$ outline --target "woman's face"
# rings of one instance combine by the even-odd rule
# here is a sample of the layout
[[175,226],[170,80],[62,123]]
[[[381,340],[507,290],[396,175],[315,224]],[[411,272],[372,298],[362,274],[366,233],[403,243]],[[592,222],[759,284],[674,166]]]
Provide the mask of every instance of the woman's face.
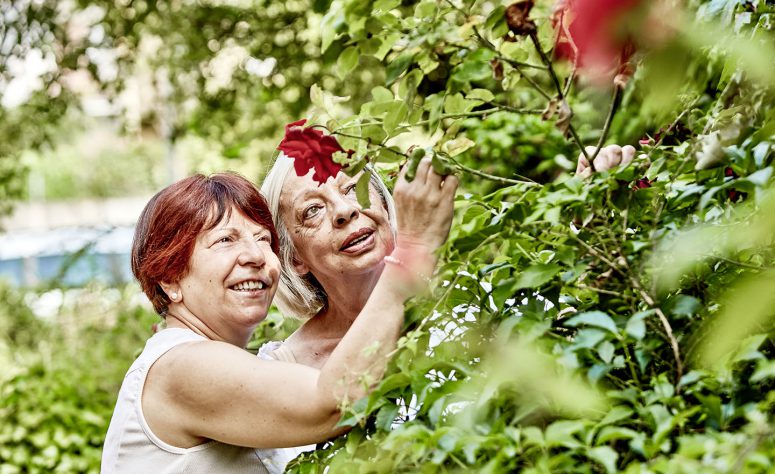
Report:
[[327,276],[355,275],[373,271],[392,250],[395,244],[387,210],[379,193],[370,185],[370,208],[362,210],[356,199],[355,186],[360,176],[350,177],[343,173],[321,185],[311,179],[312,172],[301,178],[290,172],[284,183],[280,197],[280,215],[290,234],[296,250],[295,270],[302,274],[310,272],[320,281]]
[[187,273],[178,283],[182,296],[182,303],[191,313],[222,334],[237,333],[253,327],[265,318],[278,284],[280,269],[279,260],[271,248],[271,235],[269,230],[244,216],[236,208],[232,208],[230,215],[224,217],[213,229],[203,232],[197,237]]

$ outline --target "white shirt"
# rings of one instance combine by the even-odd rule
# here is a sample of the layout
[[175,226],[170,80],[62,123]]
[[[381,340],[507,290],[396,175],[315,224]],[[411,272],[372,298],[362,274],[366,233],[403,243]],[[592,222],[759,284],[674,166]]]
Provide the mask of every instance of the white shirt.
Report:
[[143,351],[129,369],[122,384],[103,448],[101,470],[102,474],[123,473],[143,473],[152,472],[156,474],[178,473],[195,474],[226,473],[242,473],[271,474],[282,473],[287,463],[299,454],[299,450],[294,448],[266,449],[257,449],[235,446],[213,441],[189,448],[176,447],[164,442],[155,435],[147,423],[142,410],[141,396],[149,368],[164,354],[177,345],[207,339],[190,330],[179,328],[167,328],[157,333],[148,340]]

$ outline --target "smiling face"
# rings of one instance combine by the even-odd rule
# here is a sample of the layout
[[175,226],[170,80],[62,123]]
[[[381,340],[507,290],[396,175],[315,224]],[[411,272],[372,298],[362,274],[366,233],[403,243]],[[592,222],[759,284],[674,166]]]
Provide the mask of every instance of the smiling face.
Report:
[[310,174],[301,178],[291,172],[286,178],[280,197],[280,215],[288,230],[296,250],[296,270],[300,275],[310,272],[319,280],[346,275],[358,275],[379,269],[383,258],[393,250],[394,242],[388,213],[378,192],[370,185],[371,208],[361,209],[355,194],[355,186],[360,176],[350,177],[342,172],[319,187]]
[[174,313],[174,306],[180,304],[209,327],[226,338],[251,330],[265,318],[278,284],[280,268],[279,261],[271,247],[271,234],[269,230],[244,216],[236,208],[232,208],[216,226],[200,233],[197,237],[186,274],[167,292],[180,291],[180,302],[173,301],[169,312]]

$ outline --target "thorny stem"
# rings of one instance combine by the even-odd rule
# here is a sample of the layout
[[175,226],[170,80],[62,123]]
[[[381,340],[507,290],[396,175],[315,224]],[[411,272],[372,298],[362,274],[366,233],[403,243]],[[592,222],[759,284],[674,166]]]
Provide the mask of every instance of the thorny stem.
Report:
[[[507,60],[508,63],[513,66],[516,71],[541,95],[547,100],[552,100],[548,93],[543,90],[537,82],[529,76],[523,73],[518,64],[513,61]],[[474,25],[473,30],[480,42],[487,48],[499,54],[498,48],[483,35],[481,33]]]
[[[661,135],[659,140],[654,144],[653,150],[660,146],[667,136],[671,133],[686,114],[691,111],[700,99],[700,97],[696,97],[690,104],[687,108],[683,110],[669,126],[665,132]],[[674,175],[676,177],[681,175],[685,166],[690,160],[691,154],[690,156],[683,160],[680,165],[678,169]]]
[[575,64],[576,63],[574,63],[572,71],[566,79],[566,82],[565,87],[563,91],[563,96],[566,97],[569,95],[572,86],[577,72],[577,68]]
[[651,297],[642,287],[636,277],[631,277],[630,279],[633,286],[642,297],[644,302],[652,308],[654,309],[667,335],[674,357],[676,364],[676,376],[674,384],[677,394],[680,388],[679,384],[683,373],[683,364],[681,358],[678,342],[673,333],[672,328],[668,320],[663,311],[659,308]]
[[620,103],[622,89],[618,86],[615,85],[613,94],[609,108],[608,114],[605,121],[604,126],[598,141],[594,154],[588,158],[591,170],[594,172],[595,170],[593,162],[598,155],[609,133],[613,118],[617,110]]
[[[372,144],[390,151],[395,154],[406,158],[407,156],[406,154],[396,150],[384,144],[380,143],[373,143],[368,139],[361,136],[343,133],[338,131],[334,132],[329,130],[329,133],[355,139],[364,140]],[[328,130],[325,126],[319,126],[327,130]]]
[[[500,107],[496,106],[488,109],[464,113],[444,114],[440,115],[439,119],[474,117],[481,116],[501,111]],[[344,135],[342,136],[348,136],[341,133],[340,130],[345,130],[360,127],[374,125],[381,125],[383,121],[374,121],[368,122],[355,123],[338,127],[329,133]],[[407,126],[406,127],[428,123],[430,120],[423,120]]]
[[[541,45],[536,33],[531,33],[530,36],[532,41],[544,64],[555,86],[557,93],[557,98],[561,101],[565,100],[565,96],[561,84],[555,71],[552,63],[544,51]],[[593,172],[595,171],[583,144],[580,139],[573,125],[569,122],[568,125],[568,129],[576,144],[584,156],[590,163],[591,168]]]
[[551,61],[546,54],[541,45],[536,32],[530,33],[530,37],[535,47],[548,71],[558,93],[559,98],[561,99],[564,97],[562,87],[558,77],[554,69]]
[[516,180],[493,175],[468,167],[462,164],[450,157],[447,157],[455,166],[461,170],[480,177],[496,182],[507,185],[518,185],[520,184],[530,186],[542,186],[541,184],[531,180]]

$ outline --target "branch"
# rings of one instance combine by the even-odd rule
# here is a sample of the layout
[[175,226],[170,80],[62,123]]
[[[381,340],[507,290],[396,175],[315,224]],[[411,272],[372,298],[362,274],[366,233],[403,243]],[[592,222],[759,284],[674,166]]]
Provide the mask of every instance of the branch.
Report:
[[[513,61],[507,60],[522,77],[541,95],[547,100],[551,100],[551,97],[531,77],[523,73],[519,66]],[[497,47],[480,33],[480,31],[474,25],[473,30],[481,43],[487,48],[499,54],[500,53]]]
[[625,278],[629,279],[635,289],[647,305],[654,309],[665,331],[673,353],[676,364],[676,377],[674,385],[678,393],[680,379],[683,374],[683,369],[678,342],[673,333],[672,328],[667,318],[661,309],[657,306],[655,302],[648,293],[644,291],[639,281],[634,277],[628,274],[617,265],[605,257],[597,250],[573,234],[573,239],[580,244],[593,255],[608,265],[614,271],[615,271]]
[[524,185],[532,187],[536,186],[541,187],[542,185],[525,177],[521,177],[525,180],[517,180],[511,179],[489,174],[463,165],[451,157],[447,156],[447,157],[455,166],[461,170],[480,177],[506,185]]
[[598,155],[608,135],[612,121],[620,103],[622,89],[619,86],[615,85],[613,94],[604,126],[600,136],[594,153],[588,160],[590,164],[590,168],[594,173],[595,169],[593,162]]
[[[530,35],[531,39],[543,62],[556,88],[558,100],[565,100],[565,96],[561,85],[552,63],[541,46],[536,33],[531,33]],[[591,162],[584,146],[572,124],[568,121],[568,129],[578,148],[587,160]],[[593,172],[595,166],[591,165]]]
[[557,75],[553,68],[553,64],[544,51],[538,39],[536,32],[530,33],[530,37],[545,66],[546,66],[550,76],[554,84],[560,99],[564,98],[562,87]]
[[649,294],[643,290],[637,279],[633,277],[631,281],[634,287],[648,305],[654,309],[667,335],[674,357],[676,364],[676,377],[674,385],[678,394],[680,380],[683,374],[683,364],[681,360],[679,345],[675,337],[671,326],[667,318],[661,309],[656,304]]

